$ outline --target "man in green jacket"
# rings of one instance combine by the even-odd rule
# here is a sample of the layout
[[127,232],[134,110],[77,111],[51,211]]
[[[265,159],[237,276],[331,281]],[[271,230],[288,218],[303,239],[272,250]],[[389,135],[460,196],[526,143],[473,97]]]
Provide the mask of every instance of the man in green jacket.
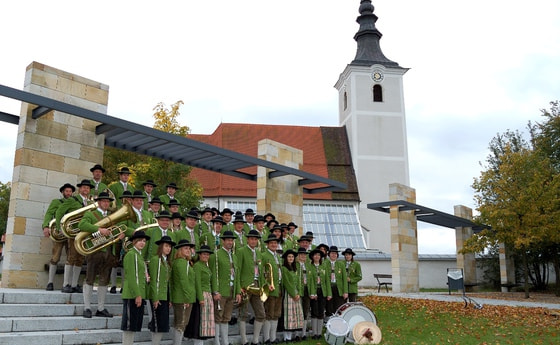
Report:
[[276,332],[280,315],[281,317],[282,303],[282,273],[281,269],[282,263],[282,259],[277,252],[279,238],[271,233],[265,241],[267,248],[262,255],[262,265],[264,268],[264,274],[267,282],[263,288],[268,289],[268,297],[264,305],[266,320],[263,326],[263,340],[265,344],[274,343],[276,340]]
[[114,196],[116,199],[116,205],[118,210],[122,206],[122,202],[121,197],[125,191],[129,191],[130,193],[134,192],[134,188],[130,185],[129,180],[131,172],[128,167],[122,167],[118,172],[119,180],[111,183],[108,188],[112,191]]
[[92,185],[90,192],[90,193],[93,197],[97,197],[98,196],[100,192],[104,191],[108,188],[106,184],[102,182],[103,174],[105,173],[105,169],[99,164],[95,164],[91,169],[90,167],[90,172],[92,172],[92,180],[91,178],[90,182]]
[[337,246],[330,246],[327,259],[323,263],[327,272],[330,272],[330,279],[332,294],[332,301],[326,305],[326,312],[327,316],[333,315],[341,305],[345,303],[345,301],[348,297],[348,287],[345,263],[338,260],[339,252]]

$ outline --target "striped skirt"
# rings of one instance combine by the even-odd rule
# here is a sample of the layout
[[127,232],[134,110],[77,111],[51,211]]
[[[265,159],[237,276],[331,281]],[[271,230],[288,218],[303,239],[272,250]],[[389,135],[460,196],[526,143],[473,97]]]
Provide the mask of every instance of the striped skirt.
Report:
[[203,292],[204,302],[202,306],[198,301],[194,303],[190,320],[185,330],[184,335],[186,338],[197,339],[207,339],[215,336],[214,307],[212,296],[210,292]]
[[303,310],[301,303],[301,299],[296,302],[288,293],[285,293],[283,302],[284,318],[284,330],[297,330],[302,329],[304,325],[304,321]]

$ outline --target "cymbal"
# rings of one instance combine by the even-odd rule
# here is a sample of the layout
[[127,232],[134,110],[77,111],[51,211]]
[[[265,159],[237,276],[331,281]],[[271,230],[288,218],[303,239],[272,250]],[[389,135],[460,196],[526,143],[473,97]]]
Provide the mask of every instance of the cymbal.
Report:
[[363,321],[356,324],[353,329],[352,332],[355,344],[379,344],[382,338],[382,334],[380,329],[375,323],[368,321]]

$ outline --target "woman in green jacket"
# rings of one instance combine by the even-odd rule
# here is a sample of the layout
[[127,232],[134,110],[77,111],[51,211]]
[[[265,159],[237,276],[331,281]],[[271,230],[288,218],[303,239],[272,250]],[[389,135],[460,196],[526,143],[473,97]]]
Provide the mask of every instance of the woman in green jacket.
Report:
[[291,249],[287,249],[282,256],[283,260],[282,269],[282,285],[284,292],[283,296],[284,336],[284,341],[288,342],[292,340],[292,336],[294,332],[303,328],[304,324],[304,317],[301,303],[302,287],[297,275],[297,268],[295,260],[296,252]]
[[141,331],[144,311],[144,300],[146,297],[146,284],[149,279],[141,251],[147,243],[145,242],[151,238],[142,231],[137,231],[130,238],[133,244],[133,248],[126,254],[123,260],[123,266],[125,273],[125,279],[123,285],[122,300],[123,298],[123,311],[121,327],[123,334],[122,343],[128,345],[132,345],[134,340],[134,332]]
[[344,255],[345,259],[346,268],[348,285],[348,298],[349,302],[357,302],[358,282],[362,280],[362,275],[361,266],[358,262],[354,261],[354,256],[356,255],[351,248],[347,248],[342,254]]
[[150,301],[151,313],[153,319],[149,322],[148,327],[152,334],[152,344],[156,345],[160,344],[163,334],[169,332],[169,309],[170,305],[169,288],[169,284],[171,273],[171,259],[170,254],[173,247],[176,243],[168,236],[163,236],[160,240],[155,242],[158,247],[156,255],[151,258],[148,265],[148,270],[150,278],[148,297]]
[[191,316],[192,306],[196,300],[196,279],[195,272],[191,263],[191,250],[195,246],[185,239],[181,239],[175,247],[176,251],[175,257],[172,264],[172,272],[170,285],[171,289],[171,301],[173,306],[174,316],[174,322],[173,345],[181,345],[183,334]]

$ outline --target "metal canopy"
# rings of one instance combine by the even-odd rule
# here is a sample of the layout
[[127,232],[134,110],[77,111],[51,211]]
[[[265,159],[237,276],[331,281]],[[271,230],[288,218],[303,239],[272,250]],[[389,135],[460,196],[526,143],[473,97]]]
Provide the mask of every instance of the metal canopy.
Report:
[[372,203],[367,205],[367,208],[382,212],[389,213],[391,206],[398,206],[400,211],[414,211],[417,220],[432,224],[450,228],[463,227],[471,227],[475,233],[491,227],[477,224],[467,219],[439,211],[415,204],[402,200],[397,200],[395,201],[389,201],[377,203]]
[[[243,169],[260,166],[270,169],[269,178],[290,174],[302,178],[297,182],[301,185],[316,184],[313,188],[304,186],[303,193],[312,194],[346,189],[348,185],[344,183],[268,161],[183,137],[164,132],[104,114],[27,92],[0,85],[0,95],[38,106],[32,112],[32,117],[36,119],[52,110],[58,111],[101,123],[96,128],[96,135],[105,134],[105,145],[133,152],[147,155],[199,168],[245,179],[256,181],[258,175],[240,171]],[[0,120],[17,124],[18,116],[0,112]]]

